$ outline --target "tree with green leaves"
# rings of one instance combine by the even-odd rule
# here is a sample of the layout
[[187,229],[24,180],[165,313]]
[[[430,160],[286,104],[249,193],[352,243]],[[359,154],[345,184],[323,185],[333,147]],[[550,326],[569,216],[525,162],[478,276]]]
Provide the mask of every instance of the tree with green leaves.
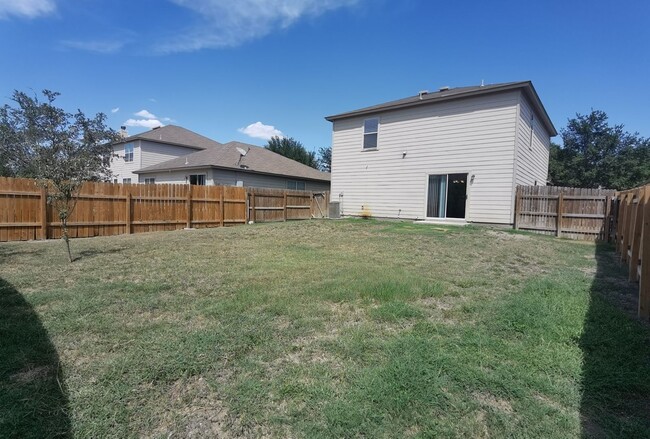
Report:
[[69,261],[73,261],[69,240],[68,221],[74,210],[79,191],[84,181],[107,179],[110,175],[110,163],[113,152],[111,144],[119,139],[118,133],[106,126],[106,116],[100,113],[91,118],[86,117],[83,112],[69,113],[53,104],[60,93],[47,90],[41,92],[45,98],[42,102],[37,95],[32,96],[15,90],[11,98],[13,105],[6,104],[0,108],[0,157],[7,160],[0,171],[9,176],[31,178],[37,179],[40,185],[48,189],[48,203],[54,206],[60,220],[63,239],[65,243]]
[[302,144],[302,143],[290,137],[289,138],[274,136],[267,143],[265,148],[271,151],[314,168],[318,169],[318,161],[314,152],[312,151],[308,151]]
[[600,186],[605,188],[622,189],[634,187],[650,181],[650,139],[643,138],[636,133],[632,134],[625,131],[623,125],[610,126],[606,112],[594,110],[588,115],[577,114],[575,118],[569,120],[566,128],[561,130],[563,145],[551,144],[549,171],[553,185],[594,188]]
[[331,146],[327,147],[323,147],[319,148],[319,157],[318,159],[319,169],[324,172],[331,172],[331,168],[332,148]]

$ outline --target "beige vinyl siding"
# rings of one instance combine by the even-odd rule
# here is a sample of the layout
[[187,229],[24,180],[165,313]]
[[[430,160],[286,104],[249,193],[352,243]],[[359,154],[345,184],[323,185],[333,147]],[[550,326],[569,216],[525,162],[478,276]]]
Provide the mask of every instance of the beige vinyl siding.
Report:
[[517,163],[515,179],[515,184],[526,185],[546,185],[548,170],[550,143],[550,139],[549,134],[542,123],[538,114],[534,114],[533,125],[533,129],[531,133],[531,118],[534,110],[523,93],[520,95],[519,112],[519,119],[517,137]]
[[138,182],[138,175],[133,173],[135,171],[140,169],[141,153],[139,146],[139,141],[128,142],[134,145],[133,152],[133,161],[129,162],[124,161],[126,143],[118,144],[113,147],[113,153],[117,155],[117,157],[114,156],[111,161],[110,169],[112,173],[111,181],[115,179],[120,183],[126,178],[130,178],[132,183]]
[[341,201],[344,215],[358,215],[364,207],[374,216],[420,219],[425,218],[428,174],[468,173],[468,178],[474,175],[474,182],[468,185],[468,199],[466,217],[468,221],[498,223],[512,223],[511,195],[513,187],[515,137],[519,92],[509,92],[405,109],[386,111],[379,114],[380,120],[377,151],[362,151],[363,126],[364,116],[334,121],[333,129],[332,184],[332,201]]
[[140,142],[142,153],[141,164],[140,168],[145,168],[165,161],[184,156],[200,151],[199,149],[190,148],[179,146],[165,144],[142,140]]

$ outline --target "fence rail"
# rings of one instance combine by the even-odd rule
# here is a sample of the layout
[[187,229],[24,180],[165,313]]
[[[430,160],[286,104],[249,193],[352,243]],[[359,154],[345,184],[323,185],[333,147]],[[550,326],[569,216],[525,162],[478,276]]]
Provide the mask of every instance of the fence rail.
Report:
[[[319,193],[222,186],[192,186],[184,184],[157,184],[153,185],[86,182],[76,198],[76,206],[68,221],[70,237],[88,237],[195,228],[231,226],[246,223],[249,219],[259,222],[317,218],[326,216],[327,193]],[[61,238],[60,221],[54,207],[48,203],[48,193],[32,179],[17,179],[0,177],[0,242],[8,241]],[[251,214],[250,201],[257,205]],[[268,204],[272,196],[277,200]],[[324,203],[324,208],[320,208],[319,203]]]
[[645,319],[650,319],[650,184],[626,191],[618,192],[614,198],[613,224],[615,248],[620,257],[621,262],[627,264],[630,282],[639,282],[638,316]]
[[613,190],[544,186],[518,186],[516,191],[515,212],[515,228],[545,234],[554,235],[577,240],[609,240],[610,199],[617,193]]

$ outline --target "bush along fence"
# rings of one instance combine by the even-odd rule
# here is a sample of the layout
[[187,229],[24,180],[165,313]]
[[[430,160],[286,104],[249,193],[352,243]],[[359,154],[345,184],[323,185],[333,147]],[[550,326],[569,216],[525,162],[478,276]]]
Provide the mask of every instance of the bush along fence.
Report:
[[627,264],[629,271],[629,281],[634,282],[639,282],[639,291],[638,314],[640,318],[650,319],[650,184],[617,193],[613,201],[612,229],[615,231],[613,235],[616,251],[620,256],[621,262]]
[[[71,237],[89,237],[184,229],[242,225],[250,221],[278,221],[324,217],[327,211],[326,206],[321,207],[329,198],[327,193],[319,193],[222,186],[192,186],[184,184],[117,184],[97,182],[86,182],[76,198],[76,206],[68,222]],[[60,238],[61,234],[57,211],[47,202],[48,194],[35,180],[0,177],[0,242],[10,241]],[[257,202],[259,209],[252,209],[257,215],[251,216],[248,202]],[[268,205],[268,191],[275,193],[273,205]],[[265,194],[266,198],[254,194]],[[272,211],[264,210],[274,206]]]
[[580,240],[609,240],[610,231],[609,220],[611,213],[611,205],[610,201],[616,194],[615,190],[543,186],[518,186],[516,191],[514,228],[539,233]]

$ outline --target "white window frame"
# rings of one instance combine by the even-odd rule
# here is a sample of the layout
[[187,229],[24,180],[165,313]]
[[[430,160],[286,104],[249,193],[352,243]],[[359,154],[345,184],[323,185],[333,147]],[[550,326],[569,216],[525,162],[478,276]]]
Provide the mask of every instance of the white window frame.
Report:
[[[134,144],[132,143],[127,143],[126,145],[125,143],[124,156],[124,161],[127,162],[133,162],[134,160]],[[130,152],[127,152],[127,150],[130,146]]]
[[197,183],[198,183],[198,177],[203,177],[203,184],[199,184],[195,184],[195,185],[202,186],[206,186],[207,184],[207,174],[203,173],[204,174],[190,174],[188,177],[188,183],[191,184],[192,177],[197,177]]
[[[362,131],[362,151],[373,151],[378,149],[379,143],[379,133],[381,122],[380,117],[371,117],[363,120]],[[377,131],[366,132],[366,122],[370,121],[375,119],[377,122]],[[376,137],[375,146],[371,146],[367,147],[365,145],[366,141],[366,135],[375,135]]]
[[144,180],[144,184],[155,184],[155,177],[145,177]]
[[131,184],[131,178],[123,178],[122,180],[122,184]]

